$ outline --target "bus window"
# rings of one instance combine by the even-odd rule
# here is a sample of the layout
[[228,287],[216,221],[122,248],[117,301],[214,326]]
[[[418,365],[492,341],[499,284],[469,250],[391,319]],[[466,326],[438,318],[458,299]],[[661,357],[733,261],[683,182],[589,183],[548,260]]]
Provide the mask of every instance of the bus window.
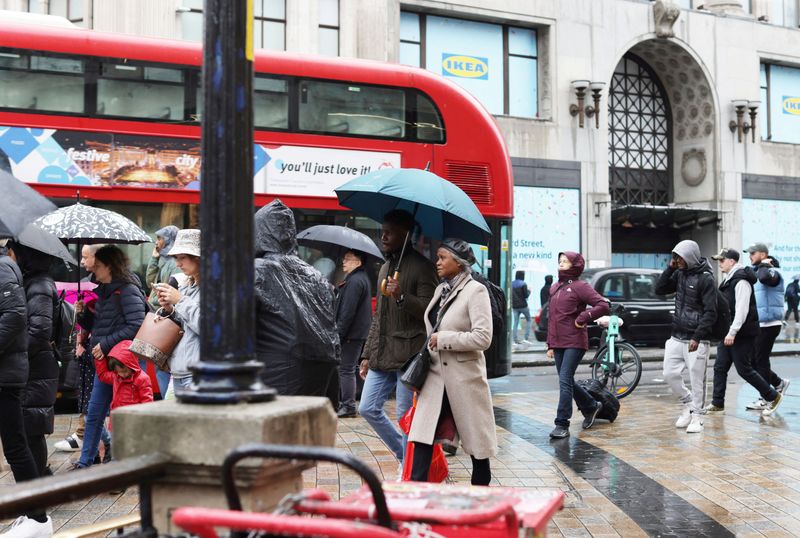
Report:
[[300,131],[312,131],[333,134],[345,134],[391,138],[405,138],[405,91],[400,89],[366,86],[338,82],[302,81],[300,85],[299,125]]
[[184,90],[182,70],[115,63],[102,63],[101,74],[97,84],[97,115],[136,117],[167,120],[184,120]]
[[27,55],[8,52],[0,52],[0,107],[58,112],[77,113],[84,112],[84,69],[82,60],[76,60],[33,55]]
[[255,76],[254,81],[253,106],[254,114],[254,124],[256,128],[275,129],[289,129],[289,111],[288,84],[287,80],[260,76]]
[[444,130],[440,116],[436,108],[429,98],[421,93],[416,93],[416,100],[417,108],[416,112],[417,116],[416,125],[416,138],[421,141],[436,142],[440,142],[444,141]]

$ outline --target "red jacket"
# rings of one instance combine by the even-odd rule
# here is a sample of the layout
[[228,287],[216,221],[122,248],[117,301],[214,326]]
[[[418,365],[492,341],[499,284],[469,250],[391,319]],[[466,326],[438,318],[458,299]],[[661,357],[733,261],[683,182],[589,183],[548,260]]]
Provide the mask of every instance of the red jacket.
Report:
[[[578,278],[583,272],[585,263],[584,259],[579,253],[571,252],[563,252],[572,263],[572,267],[566,271],[559,271],[559,281],[553,284],[550,290],[550,297],[548,305],[548,323],[547,344],[549,349],[560,348],[569,348],[588,349],[588,332],[586,328],[579,328],[575,326],[576,321],[581,326],[610,312],[608,303],[589,283]],[[591,305],[592,309],[586,310],[587,305]]]
[[149,402],[153,402],[153,393],[150,379],[147,374],[140,369],[138,360],[129,350],[131,340],[123,340],[114,346],[107,357],[116,359],[134,372],[128,379],[123,379],[114,372],[108,370],[107,359],[105,358],[95,360],[97,374],[100,381],[113,385],[113,397],[111,405],[112,410],[119,407]]

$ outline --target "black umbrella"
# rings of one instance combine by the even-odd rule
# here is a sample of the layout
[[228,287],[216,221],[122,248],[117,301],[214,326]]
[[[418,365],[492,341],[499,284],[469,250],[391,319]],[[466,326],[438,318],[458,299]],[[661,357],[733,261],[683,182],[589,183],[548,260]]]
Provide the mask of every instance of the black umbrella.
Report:
[[384,261],[384,257],[372,239],[366,235],[353,229],[342,226],[332,225],[317,225],[302,231],[297,234],[297,239],[300,244],[323,250],[328,246],[333,245],[347,249],[360,251]]
[[151,238],[138,226],[131,220],[116,212],[77,203],[53,211],[35,221],[38,226],[68,243],[88,244],[109,243],[139,244],[146,242],[153,242]]
[[27,225],[37,218],[56,209],[56,206],[25,183],[19,180],[6,171],[0,170],[0,214],[0,237],[10,238],[19,236]]
[[64,245],[59,239],[50,233],[43,230],[38,225],[31,223],[18,235],[16,241],[27,247],[48,255],[58,258],[77,266],[77,262]]

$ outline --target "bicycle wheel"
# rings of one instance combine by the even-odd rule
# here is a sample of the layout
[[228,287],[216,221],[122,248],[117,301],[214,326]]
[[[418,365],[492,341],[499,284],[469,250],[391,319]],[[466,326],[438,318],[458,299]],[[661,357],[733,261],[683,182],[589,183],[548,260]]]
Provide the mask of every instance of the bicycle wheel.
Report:
[[632,392],[640,381],[642,370],[641,358],[635,347],[628,343],[618,342],[615,347],[616,360],[608,361],[608,347],[604,346],[596,353],[591,365],[592,378],[599,381],[618,398],[623,398]]

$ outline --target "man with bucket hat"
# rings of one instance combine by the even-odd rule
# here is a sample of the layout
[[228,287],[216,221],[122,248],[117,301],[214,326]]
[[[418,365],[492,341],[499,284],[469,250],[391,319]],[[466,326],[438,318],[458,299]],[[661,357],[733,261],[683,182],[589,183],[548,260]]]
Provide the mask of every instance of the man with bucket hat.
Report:
[[740,256],[738,251],[728,248],[724,248],[711,258],[717,261],[724,276],[719,288],[726,298],[731,311],[732,322],[727,334],[717,348],[717,356],[714,367],[713,398],[711,404],[706,407],[707,413],[720,413],[724,411],[724,400],[728,375],[731,365],[735,366],[737,373],[760,393],[761,398],[769,404],[762,412],[765,416],[772,414],[781,402],[782,398],[781,394],[775,390],[752,368],[754,345],[759,332],[758,316],[753,286],[758,280],[751,267],[745,267],[739,263]]

